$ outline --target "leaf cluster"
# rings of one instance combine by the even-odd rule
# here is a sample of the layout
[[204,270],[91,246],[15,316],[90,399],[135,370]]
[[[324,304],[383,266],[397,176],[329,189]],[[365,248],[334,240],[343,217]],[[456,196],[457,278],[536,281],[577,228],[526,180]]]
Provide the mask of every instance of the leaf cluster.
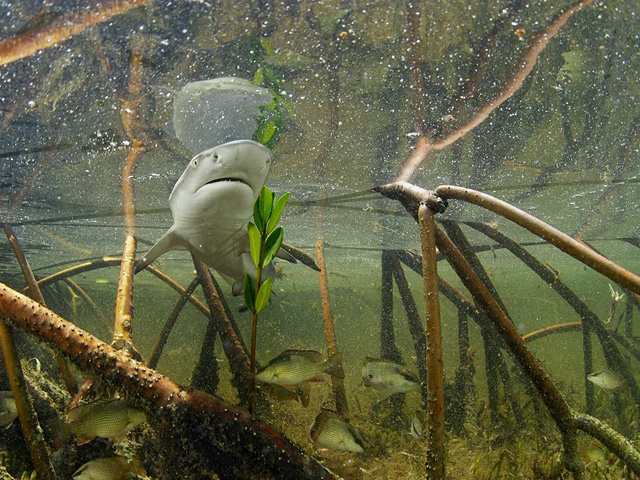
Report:
[[[287,121],[292,111],[291,105],[284,95],[285,91],[282,80],[278,77],[272,69],[260,64],[254,75],[253,83],[257,86],[263,86],[268,89],[272,93],[274,100],[269,104],[259,108],[259,114],[257,118],[258,127],[253,136],[253,140],[258,142],[273,150],[279,136],[284,129]],[[261,38],[258,45],[255,46],[254,62],[259,63],[266,56],[274,54],[273,48],[267,38]]]
[[271,277],[261,283],[262,270],[271,263],[277,254],[283,242],[283,227],[277,226],[283,210],[289,196],[289,191],[279,197],[264,185],[254,206],[253,222],[249,222],[248,229],[251,256],[258,273],[255,285],[252,278],[248,274],[245,276],[243,290],[245,305],[257,314],[267,306],[270,297],[272,280]]

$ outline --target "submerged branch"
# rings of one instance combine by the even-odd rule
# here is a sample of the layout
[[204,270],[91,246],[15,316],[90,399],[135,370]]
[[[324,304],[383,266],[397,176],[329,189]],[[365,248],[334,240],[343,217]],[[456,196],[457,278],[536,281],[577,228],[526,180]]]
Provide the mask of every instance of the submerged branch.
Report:
[[28,392],[26,382],[11,327],[6,324],[4,320],[0,320],[0,345],[4,360],[4,365],[11,387],[16,408],[26,443],[38,476],[44,480],[56,480],[56,475],[50,460],[49,451],[30,396]]
[[221,479],[254,478],[259,472],[260,478],[285,479],[333,479],[333,475],[269,425],[253,419],[243,410],[217,397],[196,391],[187,391],[169,379],[77,327],[36,302],[0,283],[0,315],[26,330],[65,355],[78,367],[119,390],[147,412],[150,419],[163,436],[165,456],[170,455],[171,460],[165,467],[181,477],[188,477],[191,471],[201,474],[203,470],[217,473]]
[[0,44],[0,65],[5,65],[35,54],[42,50],[56,46],[60,43],[82,32],[93,25],[108,21],[113,17],[124,13],[131,9],[145,4],[149,0],[112,0],[108,1],[95,1],[90,5],[86,5],[71,11],[66,12],[54,18],[51,22],[37,27],[29,31],[4,40]]
[[[38,284],[15,234],[13,230],[9,224],[4,223],[3,228],[15,256],[21,269],[32,298],[39,303],[46,306],[44,298]],[[62,378],[65,383],[67,389],[72,395],[76,393],[78,389],[77,383],[75,377],[71,371],[69,364],[57,354],[55,356]]]
[[435,193],[445,199],[454,198],[476,204],[508,219],[519,225],[552,244],[561,250],[624,287],[640,295],[640,277],[639,277],[595,252],[566,234],[535,217],[503,201],[489,195],[470,189],[454,186],[444,185],[436,188]]
[[136,242],[135,233],[135,198],[133,180],[136,167],[141,157],[146,151],[146,140],[141,133],[144,129],[140,127],[143,118],[144,82],[147,75],[146,58],[148,47],[148,43],[144,37],[135,35],[133,39],[131,49],[131,65],[128,83],[128,98],[123,101],[121,112],[122,123],[125,131],[131,142],[122,170],[121,179],[123,204],[124,208],[125,236],[116,300],[113,340],[115,346],[141,358],[134,346],[132,336],[133,308],[133,282],[135,267]]
[[221,339],[223,348],[228,359],[233,378],[233,384],[236,388],[239,396],[244,404],[249,404],[250,362],[239,336],[227,315],[216,286],[213,282],[209,269],[201,260],[192,255],[193,260],[199,280],[201,286],[211,313],[210,321],[214,323]]
[[418,309],[405,274],[398,257],[397,251],[393,251],[390,263],[390,268],[403,304],[407,318],[409,330],[412,338],[416,355],[416,365],[418,370],[421,386],[421,392],[425,404],[427,400],[427,378],[426,355],[426,333],[421,321]]
[[[576,438],[576,429],[583,430],[599,440],[627,464],[636,475],[640,475],[640,453],[623,436],[595,418],[574,412],[542,365],[527,347],[523,338],[518,332],[513,323],[473,270],[460,251],[443,230],[436,223],[435,228],[436,243],[474,299],[490,320],[523,370],[536,388],[563,436],[565,468],[573,473],[574,478],[584,478],[584,467],[577,453]],[[498,206],[500,211],[520,211],[505,203],[474,191],[457,187],[437,187],[435,194],[444,197],[468,199],[473,197],[473,202],[489,208]],[[561,328],[576,328],[579,324],[558,326],[557,331]],[[605,348],[609,343],[606,337],[600,337]],[[544,334],[535,331],[528,340]],[[616,354],[616,350],[608,348],[610,354]],[[533,216],[530,221],[541,222]],[[420,206],[421,211],[426,211],[425,205]],[[588,322],[584,328],[593,326]],[[419,192],[417,186],[412,189]],[[552,230],[563,235],[561,231]],[[548,229],[552,228],[543,224]]]
[[640,454],[634,447],[625,437],[603,422],[592,416],[574,412],[573,417],[573,422],[576,428],[585,432],[598,440],[605,446],[614,453],[638,476],[640,476]]
[[[322,238],[319,235],[316,240],[316,252],[317,264],[320,269],[318,275],[321,301],[323,316],[323,327],[327,344],[327,352],[328,356],[335,356],[339,354],[339,350],[335,333],[335,325],[332,312],[329,291],[329,286],[324,255],[324,247]],[[349,412],[346,394],[344,386],[344,379],[335,376],[331,376],[333,392],[335,399],[337,412],[345,419],[349,419]],[[322,221],[322,213],[318,214],[318,221],[319,226]]]
[[530,342],[545,337],[549,335],[566,332],[582,331],[583,327],[583,322],[569,322],[567,323],[557,324],[546,327],[529,333],[523,336],[523,340],[526,342]]
[[156,341],[149,356],[147,363],[150,368],[156,368],[165,345],[180,313],[195,290],[201,281],[196,277],[181,295],[169,316],[163,325]]
[[[43,278],[38,281],[38,285],[42,287],[79,274],[103,268],[111,267],[120,265],[121,261],[121,257],[114,257],[106,256],[100,259],[84,262],[62,270]],[[184,294],[185,288],[174,279],[159,269],[152,265],[148,265],[145,270],[158,278],[169,286],[180,295]],[[210,314],[209,309],[198,299],[191,295],[188,300],[195,308],[208,318]]]

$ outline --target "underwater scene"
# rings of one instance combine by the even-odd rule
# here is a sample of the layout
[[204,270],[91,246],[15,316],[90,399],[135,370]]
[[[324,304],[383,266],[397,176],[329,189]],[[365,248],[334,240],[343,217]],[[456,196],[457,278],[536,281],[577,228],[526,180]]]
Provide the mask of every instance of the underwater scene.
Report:
[[636,479],[640,471],[640,4],[622,0],[251,1],[195,0],[1,0],[0,5],[0,214],[4,234],[0,249],[0,480],[238,479]]

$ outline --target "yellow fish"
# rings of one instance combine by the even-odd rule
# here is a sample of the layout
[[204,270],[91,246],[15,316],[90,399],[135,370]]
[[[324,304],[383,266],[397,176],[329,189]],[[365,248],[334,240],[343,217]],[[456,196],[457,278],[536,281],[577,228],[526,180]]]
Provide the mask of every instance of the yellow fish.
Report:
[[323,355],[319,352],[311,350],[286,350],[277,357],[273,359],[263,368],[256,375],[256,380],[267,383],[292,386],[307,381],[319,380],[322,373],[326,373],[340,378],[344,378],[344,372],[341,365],[341,354],[334,355],[325,360]]
[[322,411],[316,418],[310,432],[311,438],[318,447],[334,450],[361,453],[369,446],[369,442],[363,433],[340,418],[340,416],[332,412],[326,411]]
[[10,426],[17,416],[17,411],[14,399],[13,400],[12,392],[8,391],[0,391],[0,427],[4,427],[8,428]]
[[619,373],[610,369],[607,369],[592,373],[587,376],[587,379],[602,389],[611,392],[621,390],[625,385],[625,378]]
[[132,461],[123,456],[117,456],[106,458],[99,458],[86,463],[79,468],[73,475],[73,480],[130,480],[135,475],[146,476],[146,472],[140,463],[135,457]]
[[95,437],[103,437],[113,439],[117,442],[121,441],[129,431],[138,425],[146,421],[145,413],[132,407],[123,400],[111,399],[109,400],[101,400],[77,406],[69,411],[67,415],[67,429],[78,437],[76,441],[79,445],[90,441]]

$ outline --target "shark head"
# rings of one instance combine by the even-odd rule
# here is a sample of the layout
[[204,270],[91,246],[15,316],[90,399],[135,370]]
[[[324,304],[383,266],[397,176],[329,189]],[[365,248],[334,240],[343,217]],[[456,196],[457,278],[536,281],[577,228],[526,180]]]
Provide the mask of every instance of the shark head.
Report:
[[[219,145],[200,153],[193,158],[175,185],[170,197],[170,206],[174,213],[188,206],[192,216],[211,208],[212,204],[228,203],[229,207],[244,210],[248,207],[252,208],[264,184],[272,162],[272,154],[266,147],[257,142],[249,140],[238,140]],[[240,198],[246,205],[236,204]]]
[[272,161],[271,152],[261,144],[250,140],[238,140],[219,145],[204,151],[193,158],[175,185],[169,199],[174,224],[156,243],[136,266],[137,272],[166,252],[176,248],[188,248],[194,255],[219,272],[231,278],[241,287],[245,274],[255,272],[255,267],[249,253],[249,244],[247,225],[253,213],[254,205],[266,180]]

